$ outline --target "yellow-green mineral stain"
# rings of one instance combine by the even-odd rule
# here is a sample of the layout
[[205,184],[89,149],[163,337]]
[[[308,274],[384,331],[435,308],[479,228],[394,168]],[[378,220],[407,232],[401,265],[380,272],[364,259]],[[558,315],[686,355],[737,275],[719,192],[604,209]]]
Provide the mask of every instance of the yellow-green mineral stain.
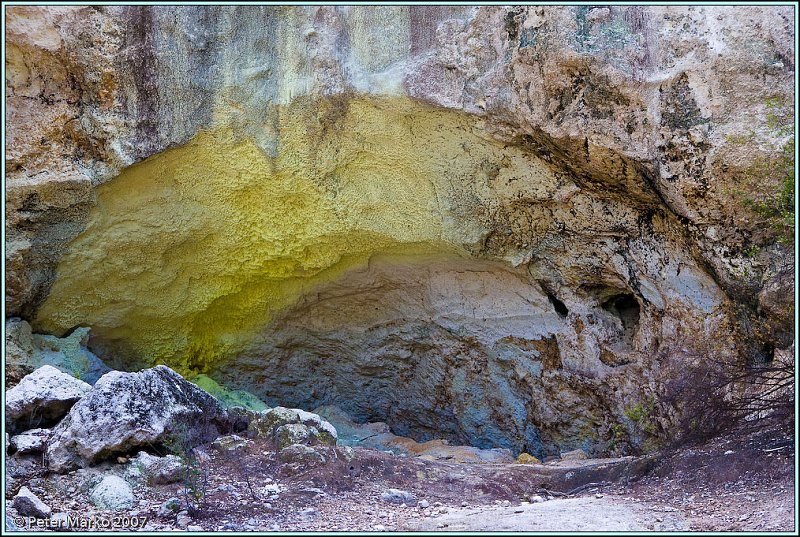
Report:
[[90,326],[96,342],[140,364],[165,363],[186,372],[204,372],[213,361],[234,357],[278,312],[318,286],[366,263],[375,252],[422,253],[458,249],[466,232],[453,215],[452,206],[468,207],[487,161],[500,161],[504,148],[485,139],[475,119],[461,113],[430,108],[405,99],[363,99],[319,101],[300,99],[274,113],[278,140],[276,157],[267,156],[251,141],[223,128],[202,132],[185,145],[154,156],[130,168],[97,189],[97,202],[85,231],[73,241],[60,264],[54,285],[34,324],[38,331],[61,334],[77,326]]

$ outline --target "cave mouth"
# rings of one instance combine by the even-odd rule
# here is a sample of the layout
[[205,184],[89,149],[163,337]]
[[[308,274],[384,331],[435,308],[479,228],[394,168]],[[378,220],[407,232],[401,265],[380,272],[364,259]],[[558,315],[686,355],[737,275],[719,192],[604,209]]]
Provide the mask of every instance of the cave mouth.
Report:
[[[32,323],[38,332],[60,334],[73,326],[89,326],[98,355],[114,357],[114,365],[164,363],[184,374],[206,374],[233,387],[248,390],[267,403],[311,410],[323,405],[337,405],[357,422],[383,421],[397,434],[421,442],[438,439],[483,449],[502,448],[544,457],[592,436],[606,407],[561,360],[587,368],[587,380],[601,369],[584,350],[565,345],[582,313],[580,306],[571,312],[553,291],[560,277],[547,275],[539,287],[531,271],[517,263],[518,253],[564,227],[549,207],[557,191],[583,206],[595,197],[564,184],[551,166],[527,146],[507,144],[485,137],[479,120],[462,112],[440,110],[408,99],[355,97],[342,104],[336,130],[327,127],[325,102],[298,99],[280,109],[275,135],[281,151],[265,151],[257,138],[241,137],[222,127],[201,132],[187,142],[127,168],[116,178],[99,186],[86,229],[71,244],[61,261],[50,293]],[[640,317],[636,299],[620,295],[605,304],[622,322],[624,338],[632,345]],[[600,329],[581,322],[584,338],[596,338]],[[477,208],[500,206],[490,218]],[[561,295],[571,307],[579,305],[568,293]],[[608,227],[619,224],[614,211]]]
[[627,346],[632,347],[636,335],[638,331],[640,319],[640,307],[638,302],[632,294],[628,293],[623,293],[611,297],[604,301],[601,305],[603,309],[617,317],[622,322],[622,340]]

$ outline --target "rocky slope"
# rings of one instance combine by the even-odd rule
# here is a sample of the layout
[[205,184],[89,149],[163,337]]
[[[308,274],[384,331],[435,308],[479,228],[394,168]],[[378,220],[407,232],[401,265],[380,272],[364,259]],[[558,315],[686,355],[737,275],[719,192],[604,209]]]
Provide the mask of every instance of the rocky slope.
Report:
[[[752,165],[770,161],[787,138],[770,120],[792,103],[794,60],[792,11],[787,7],[230,7],[14,7],[7,11],[7,315],[28,321],[36,333],[64,337],[76,327],[90,327],[89,348],[115,368],[130,370],[161,363],[251,391],[269,403],[308,408],[335,404],[360,421],[384,421],[398,434],[546,455],[577,447],[597,452],[613,450],[621,434],[640,444],[642,423],[632,423],[630,410],[661,401],[670,382],[704,359],[767,360],[793,343],[793,258],[764,215],[742,205],[743,198],[780,191],[782,178],[769,174],[756,186],[747,178]],[[669,432],[673,407],[657,404],[647,430]]]

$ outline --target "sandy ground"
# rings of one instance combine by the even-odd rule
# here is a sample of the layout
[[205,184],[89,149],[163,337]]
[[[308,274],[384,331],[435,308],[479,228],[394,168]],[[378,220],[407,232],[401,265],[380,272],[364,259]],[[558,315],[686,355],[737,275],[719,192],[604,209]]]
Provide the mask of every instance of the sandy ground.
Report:
[[665,513],[653,506],[642,503],[635,503],[624,497],[611,497],[600,494],[596,496],[562,499],[532,504],[526,502],[518,506],[466,508],[455,509],[436,519],[428,519],[408,524],[405,529],[412,531],[512,531],[517,532],[530,531],[545,532],[568,531],[673,531],[686,529],[686,523],[682,516],[674,512]]

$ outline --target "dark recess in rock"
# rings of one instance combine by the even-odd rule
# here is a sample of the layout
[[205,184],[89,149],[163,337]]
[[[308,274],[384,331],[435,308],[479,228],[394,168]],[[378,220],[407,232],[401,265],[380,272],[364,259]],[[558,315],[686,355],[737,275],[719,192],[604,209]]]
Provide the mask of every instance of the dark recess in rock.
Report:
[[623,329],[622,338],[627,345],[632,346],[634,338],[638,330],[640,314],[640,308],[638,303],[632,294],[620,294],[612,297],[602,303],[602,308],[617,317],[621,320]]
[[551,293],[547,293],[547,297],[553,306],[554,310],[558,313],[560,317],[565,318],[569,313],[569,311],[565,304],[561,301],[554,295]]

